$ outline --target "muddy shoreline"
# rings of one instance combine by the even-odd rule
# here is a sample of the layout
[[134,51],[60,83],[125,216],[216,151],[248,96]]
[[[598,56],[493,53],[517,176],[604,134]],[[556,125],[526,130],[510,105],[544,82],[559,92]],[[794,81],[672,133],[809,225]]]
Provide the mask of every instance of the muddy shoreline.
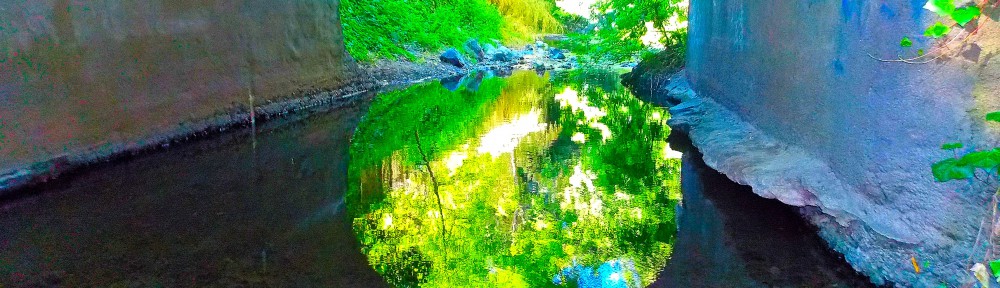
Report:
[[345,86],[325,91],[308,91],[290,95],[287,100],[265,103],[250,109],[235,107],[226,113],[198,121],[183,123],[177,128],[165,133],[160,133],[133,143],[109,143],[100,147],[91,147],[88,152],[71,155],[66,155],[5,171],[0,171],[0,203],[8,202],[37,194],[43,186],[56,185],[71,180],[76,173],[102,166],[117,164],[144,155],[166,150],[172,146],[207,139],[274,120],[284,119],[294,115],[300,117],[332,109],[351,102],[363,94],[396,89],[415,84],[486,69],[511,69],[518,60],[506,62],[486,62],[459,68],[441,62],[426,54],[421,61],[381,61],[370,64],[361,64],[359,77]]

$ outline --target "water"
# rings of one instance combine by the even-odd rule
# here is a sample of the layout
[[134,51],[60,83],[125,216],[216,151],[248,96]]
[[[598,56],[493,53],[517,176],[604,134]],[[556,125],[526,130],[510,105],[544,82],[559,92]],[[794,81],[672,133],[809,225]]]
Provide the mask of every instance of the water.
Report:
[[681,178],[684,201],[678,212],[679,233],[674,247],[677,251],[651,287],[873,287],[868,279],[854,271],[841,256],[830,250],[812,227],[803,220],[795,209],[777,201],[759,197],[752,193],[750,187],[738,185],[705,165],[700,154],[683,134],[671,134],[671,146],[683,151]]
[[43,193],[0,206],[0,286],[145,286],[494,287],[615,287],[866,286],[792,210],[775,202],[761,199],[700,164],[696,150],[684,155],[669,148],[665,111],[637,100],[619,85],[616,72],[572,71],[553,75],[519,72],[504,78],[481,74],[361,98],[300,121],[268,122],[256,131],[228,135],[101,167],[40,189]]
[[39,196],[18,200],[0,208],[0,286],[13,287],[204,287],[208,286],[379,287],[387,287],[376,272],[369,267],[343,210],[349,137],[370,101],[370,96],[322,115],[299,122],[258,125],[255,150],[251,133],[235,134],[187,145],[175,145],[171,150],[96,169],[44,189]]
[[583,287],[640,287],[653,281],[670,256],[676,232],[675,209],[680,200],[680,154],[667,149],[666,111],[639,101],[619,86],[617,73],[575,71],[542,76],[530,71],[518,71],[505,79],[493,78],[454,92],[434,83],[384,95],[375,101],[359,128],[352,145],[347,204],[365,254],[379,273],[393,286],[459,287],[463,286],[530,287],[571,283]]

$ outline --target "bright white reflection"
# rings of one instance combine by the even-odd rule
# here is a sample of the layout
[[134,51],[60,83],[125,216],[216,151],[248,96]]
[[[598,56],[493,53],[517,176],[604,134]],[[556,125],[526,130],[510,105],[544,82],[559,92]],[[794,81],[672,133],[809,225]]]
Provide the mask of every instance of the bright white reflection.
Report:
[[[579,93],[571,87],[567,87],[563,92],[554,97],[560,103],[561,107],[568,107],[575,112],[582,112],[586,121],[588,126],[601,132],[602,140],[606,141],[612,137],[612,133],[608,126],[597,121],[608,114],[606,112],[597,107],[591,106],[588,100],[580,97]],[[585,137],[579,137],[575,134],[571,140],[581,144],[586,140]],[[578,121],[578,124],[584,124],[584,121]]]
[[575,112],[582,111],[587,120],[593,120],[605,116],[606,112],[597,107],[589,106],[589,101],[580,97],[577,91],[567,86],[563,93],[555,95],[555,100],[559,101],[562,107],[570,107]]
[[382,230],[385,230],[392,226],[393,220],[392,215],[390,214],[385,214],[383,220]]
[[600,197],[601,193],[594,193],[597,192],[592,180],[597,179],[596,175],[591,171],[583,169],[581,164],[574,166],[574,173],[570,176],[569,181],[570,186],[565,187],[560,204],[560,208],[564,210],[573,209],[580,215],[588,215],[600,218],[603,218],[602,209],[603,211],[603,201]]
[[574,168],[574,172],[571,176],[569,180],[569,184],[573,187],[578,189],[583,188],[590,192],[596,191],[593,181],[596,177],[593,172],[589,171],[583,171],[582,166],[578,164]]
[[449,175],[454,175],[458,168],[460,168],[464,162],[468,157],[467,153],[462,151],[453,152],[445,161],[445,164],[449,171]]
[[612,137],[612,133],[607,125],[604,124],[599,122],[593,122],[588,125],[588,126],[592,128],[596,129],[600,131],[602,136],[602,140],[606,141]]
[[495,158],[505,153],[509,153],[513,152],[523,138],[531,133],[543,131],[548,125],[540,122],[541,114],[537,109],[533,109],[528,113],[517,117],[512,121],[495,128],[490,131],[480,139],[480,145],[477,149],[478,153],[483,154],[488,153]]
[[556,4],[559,8],[568,13],[577,15],[588,18],[591,18],[591,8],[598,0],[557,0]]
[[663,153],[664,155],[664,159],[678,159],[682,158],[682,153],[678,151],[672,150],[668,145],[664,145],[664,149]]

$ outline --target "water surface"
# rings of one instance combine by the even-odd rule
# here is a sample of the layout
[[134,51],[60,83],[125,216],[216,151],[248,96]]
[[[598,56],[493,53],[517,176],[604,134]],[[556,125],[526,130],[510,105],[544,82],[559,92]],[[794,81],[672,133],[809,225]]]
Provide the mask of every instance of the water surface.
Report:
[[352,145],[347,204],[370,264],[394,286],[467,287],[473,286],[502,287],[574,286],[589,287],[642,287],[652,282],[671,255],[676,229],[674,210],[681,198],[679,186],[680,154],[667,149],[666,112],[638,100],[618,85],[618,73],[595,71],[574,71],[541,76],[532,71],[519,71],[504,79],[469,77],[465,87],[454,91],[433,83],[379,96],[361,123]]
[[37,189],[30,197],[0,203],[0,286],[197,287],[696,287],[856,287],[868,284],[822,242],[793,209],[758,197],[703,165],[695,151],[683,154],[670,149],[666,111],[638,100],[618,84],[618,73],[587,70],[548,74],[521,71],[504,78],[482,73],[359,98],[304,119],[270,122],[254,132],[242,131],[95,168]]
[[369,267],[343,210],[349,138],[371,99],[369,95],[331,111],[299,122],[272,123],[255,134],[239,133],[186,145],[175,145],[172,149],[93,170],[35,192],[42,194],[0,205],[0,287],[196,287],[230,286],[275,287],[388,287],[376,272]]

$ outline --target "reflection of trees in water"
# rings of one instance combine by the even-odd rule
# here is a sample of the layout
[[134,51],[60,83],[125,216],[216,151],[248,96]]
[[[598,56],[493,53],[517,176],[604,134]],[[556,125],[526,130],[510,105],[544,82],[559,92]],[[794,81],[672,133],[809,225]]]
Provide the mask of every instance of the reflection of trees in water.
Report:
[[[617,74],[576,72],[548,78],[529,73],[517,73],[506,79],[486,79],[476,92],[460,89],[453,91],[426,85],[387,95],[375,103],[360,126],[352,145],[348,204],[357,234],[372,265],[396,287],[427,286],[537,286],[575,283],[577,279],[559,272],[570,267],[603,267],[613,260],[634,263],[637,273],[617,275],[629,283],[650,283],[669,256],[675,230],[673,208],[679,198],[678,182],[679,164],[661,156],[668,132],[657,114],[664,112],[634,99],[617,84]],[[600,130],[584,123],[583,115],[559,104],[552,96],[566,88],[574,89],[592,105],[605,111],[607,115],[596,120],[614,135],[604,140]],[[502,133],[511,129],[510,145],[480,153],[477,148],[489,145],[482,135]],[[513,123],[524,120],[525,115],[538,118],[529,134]],[[571,141],[575,134],[584,134],[586,141]]]

